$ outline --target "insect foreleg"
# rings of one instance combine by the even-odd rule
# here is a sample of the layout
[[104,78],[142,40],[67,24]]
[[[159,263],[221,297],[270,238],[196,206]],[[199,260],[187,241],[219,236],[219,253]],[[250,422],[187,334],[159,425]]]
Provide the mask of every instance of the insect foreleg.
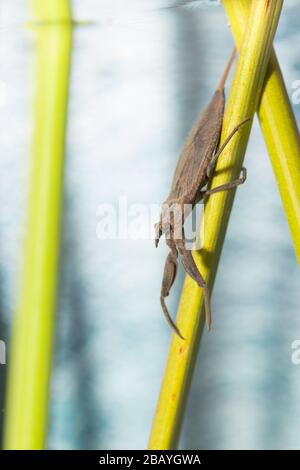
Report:
[[205,309],[206,321],[207,328],[210,329],[211,327],[211,316],[210,297],[208,288],[205,282],[196,265],[191,252],[186,250],[186,251],[182,253],[182,259],[183,265],[186,271],[203,290],[204,298]]
[[171,252],[168,255],[166,260],[165,265],[162,284],[161,291],[160,300],[163,311],[167,321],[176,334],[181,338],[184,339],[180,332],[178,328],[172,319],[169,313],[165,303],[165,299],[168,295],[176,277],[178,265],[178,254],[177,250],[174,245]]
[[188,275],[203,289],[205,309],[206,321],[207,328],[210,329],[211,325],[211,314],[210,297],[208,288],[201,274],[198,269],[193,257],[191,251],[186,249],[185,244],[184,228],[183,231],[183,236],[181,240],[176,240],[179,253],[181,255],[182,259],[183,266]]
[[160,238],[162,235],[162,231],[161,222],[157,223],[156,223],[154,227],[155,227],[155,245],[157,249],[159,242]]

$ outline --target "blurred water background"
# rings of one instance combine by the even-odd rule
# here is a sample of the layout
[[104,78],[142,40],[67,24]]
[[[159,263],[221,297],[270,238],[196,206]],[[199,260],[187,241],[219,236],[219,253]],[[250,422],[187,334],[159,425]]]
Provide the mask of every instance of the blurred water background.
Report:
[[[112,203],[117,207],[120,196],[126,197],[129,203],[160,203],[167,194],[176,160],[185,135],[214,90],[233,46],[231,35],[222,7],[215,2],[178,2],[170,0],[73,0],[74,18],[92,23],[74,28],[74,40],[66,153],[63,231],[54,369],[51,388],[50,428],[48,442],[49,449],[145,449],[171,335],[160,311],[159,294],[166,249],[163,243],[157,251],[151,240],[99,240],[96,236],[96,210],[101,203]],[[212,333],[204,333],[179,447],[188,449],[275,448],[299,448],[300,394],[300,368],[291,363],[291,342],[300,338],[300,275],[276,185],[259,127],[255,121],[246,158],[249,177],[246,184],[238,190],[212,299],[214,319]],[[22,25],[31,18],[28,3],[21,0],[2,0],[0,6],[1,153],[0,216],[0,315],[1,337],[9,343],[9,329],[14,309],[26,222],[26,201],[32,119],[34,35]],[[299,1],[286,0],[275,44],[290,96],[293,81],[300,79],[299,43],[300,39]],[[183,276],[182,270],[168,303],[171,312],[175,312]],[[1,366],[1,409],[4,413],[3,394],[5,368]],[[295,114],[300,118],[300,105],[294,105]]]

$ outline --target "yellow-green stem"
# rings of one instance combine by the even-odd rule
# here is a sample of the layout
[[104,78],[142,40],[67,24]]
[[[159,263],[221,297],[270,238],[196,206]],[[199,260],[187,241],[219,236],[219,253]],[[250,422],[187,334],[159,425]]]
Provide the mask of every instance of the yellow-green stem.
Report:
[[[186,340],[184,341],[173,335],[149,442],[149,449],[172,449],[176,447],[180,431],[192,374],[198,348],[199,341],[203,330],[203,313],[201,309],[203,301],[203,293],[192,279],[187,276],[184,284],[177,316],[177,323],[179,328]],[[274,35],[276,30],[283,1],[277,0],[261,0],[252,2],[251,9],[239,53],[237,63],[225,113],[221,140],[221,144],[231,130],[244,119],[253,116],[257,107],[270,54]],[[204,217],[205,221],[205,234],[202,251],[194,252],[194,258],[200,271],[212,289],[213,282],[220,256],[234,196],[234,191],[213,194],[206,204]],[[250,124],[240,130],[225,149],[217,163],[215,175],[212,184],[212,188],[228,182],[237,177],[241,169],[250,131]],[[234,8],[235,0],[223,0],[224,6],[230,5]]]
[[[294,245],[299,264],[300,262],[300,136],[295,118],[286,89],[275,52],[272,47],[271,55],[258,108],[258,115],[262,131],[264,136],[279,189]],[[237,48],[239,48],[249,12],[249,0],[237,0],[233,3],[224,4]]]
[[36,39],[37,73],[34,109],[34,130],[32,152],[32,167],[30,179],[30,188],[27,233],[24,251],[24,263],[19,296],[17,300],[16,314],[13,320],[8,362],[9,372],[6,400],[4,443],[5,449],[43,449],[46,441],[49,394],[49,379],[51,370],[54,321],[56,298],[62,200],[64,152],[70,62],[72,39],[71,12],[69,0],[32,0],[33,14],[36,20],[64,20],[63,24],[53,24],[35,29]]

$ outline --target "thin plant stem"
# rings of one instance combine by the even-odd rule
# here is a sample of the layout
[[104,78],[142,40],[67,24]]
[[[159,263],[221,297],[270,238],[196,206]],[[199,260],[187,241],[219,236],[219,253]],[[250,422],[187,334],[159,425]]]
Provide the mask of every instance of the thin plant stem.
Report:
[[[191,278],[187,276],[183,288],[177,316],[177,324],[186,340],[182,341],[177,336],[173,335],[166,367],[152,427],[149,443],[149,449],[172,449],[176,448],[182,424],[194,366],[203,329],[204,317],[202,308],[203,300],[203,292]],[[256,110],[261,91],[282,6],[282,1],[262,0],[252,2],[247,24],[241,45],[226,108],[221,139],[221,144],[233,128],[244,119],[253,116]],[[233,202],[235,191],[228,191],[210,196],[204,211],[205,230],[202,250],[193,252],[198,268],[212,289]],[[217,163],[212,188],[229,182],[238,177],[241,169],[250,131],[250,125],[245,125],[234,137],[224,151]],[[224,4],[231,4],[234,9],[235,0],[225,0]]]
[[[265,140],[277,182],[280,194],[290,230],[297,258],[300,264],[300,136],[296,121],[275,52],[272,47],[272,50],[261,97],[258,107],[258,115],[260,124]],[[249,0],[237,0],[233,2],[223,2],[229,20],[234,38],[238,49],[241,43],[249,11]]]
[[49,401],[49,382],[53,351],[53,335],[55,315],[60,237],[60,224],[62,205],[64,153],[72,35],[71,14],[69,0],[33,0],[31,3],[35,20],[60,19],[69,20],[61,23],[38,27],[33,31],[36,35],[36,88],[33,115],[34,124],[31,171],[29,184],[30,188],[26,239],[24,249],[24,263],[15,315],[13,319],[11,340],[9,344],[8,377],[6,400],[4,439],[4,449],[41,449],[45,447],[47,432],[47,421]]

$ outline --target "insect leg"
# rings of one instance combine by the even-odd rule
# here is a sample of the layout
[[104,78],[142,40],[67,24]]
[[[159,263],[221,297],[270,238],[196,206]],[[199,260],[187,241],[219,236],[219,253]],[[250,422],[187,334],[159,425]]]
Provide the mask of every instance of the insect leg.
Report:
[[165,299],[168,295],[176,277],[178,265],[178,253],[175,245],[172,251],[168,255],[166,260],[163,277],[160,299],[161,305],[165,316],[168,323],[175,333],[182,339],[184,339],[180,332],[178,328],[172,319],[169,313],[165,303]]
[[184,248],[179,251],[182,257],[182,262],[185,270],[197,283],[203,290],[205,307],[206,323],[208,330],[211,328],[211,314],[210,297],[208,288],[205,282],[196,265],[192,255],[192,252]]
[[242,125],[252,120],[251,118],[247,118],[241,122],[234,128],[221,146],[214,155],[208,166],[207,171],[207,177],[210,178],[214,169],[216,161],[220,155],[232,138]]
[[241,174],[239,178],[232,181],[228,183],[224,184],[212,189],[207,190],[204,194],[204,203],[208,195],[218,192],[225,191],[232,189],[244,183],[247,177],[247,171],[245,167],[242,167],[241,172]]
[[155,245],[157,249],[159,242],[160,238],[162,235],[162,231],[161,222],[154,224],[155,232]]

